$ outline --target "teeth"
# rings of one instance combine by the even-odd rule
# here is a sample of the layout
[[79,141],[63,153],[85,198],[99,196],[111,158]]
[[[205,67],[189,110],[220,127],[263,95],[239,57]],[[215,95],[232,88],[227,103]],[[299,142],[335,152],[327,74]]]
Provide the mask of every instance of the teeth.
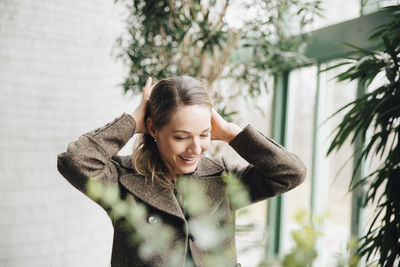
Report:
[[195,159],[193,158],[188,158],[181,156],[180,157],[186,161],[192,161]]

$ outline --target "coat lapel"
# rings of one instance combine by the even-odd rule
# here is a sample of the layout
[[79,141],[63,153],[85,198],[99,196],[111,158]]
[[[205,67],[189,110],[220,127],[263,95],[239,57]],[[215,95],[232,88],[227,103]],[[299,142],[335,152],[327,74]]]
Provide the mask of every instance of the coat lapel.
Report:
[[[120,177],[120,183],[130,192],[144,202],[155,208],[172,215],[176,216],[185,220],[185,217],[179,204],[172,190],[167,189],[161,186],[162,185],[155,180],[152,184],[148,182],[146,184],[143,177],[131,172]],[[210,204],[206,212],[211,213],[215,211],[223,200],[225,195],[224,184],[221,178],[224,168],[209,158],[202,157],[196,170],[192,175],[192,177],[198,184],[204,188],[209,205]],[[131,160],[131,156],[125,156],[115,160],[125,168],[132,169]]]
[[225,185],[221,177],[224,171],[224,168],[209,158],[203,157],[199,163],[197,170],[193,173],[192,177],[200,186],[200,187],[204,189],[205,195],[207,197],[208,207],[206,211],[207,215],[212,213],[219,207],[225,196]]
[[120,177],[120,182],[127,190],[147,204],[153,207],[162,211],[178,217],[184,219],[184,215],[176,199],[172,190],[167,189],[163,187],[156,181],[151,185],[148,181],[146,184],[143,177],[136,175],[132,174],[128,174]]

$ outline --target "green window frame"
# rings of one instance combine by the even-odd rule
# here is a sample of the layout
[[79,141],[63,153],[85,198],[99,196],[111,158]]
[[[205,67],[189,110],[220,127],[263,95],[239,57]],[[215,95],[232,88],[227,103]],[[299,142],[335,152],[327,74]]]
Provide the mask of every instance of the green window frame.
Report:
[[[306,52],[306,56],[314,61],[318,69],[317,78],[317,88],[315,98],[314,123],[313,135],[314,137],[312,151],[313,151],[312,170],[310,170],[312,182],[311,187],[311,201],[310,206],[312,214],[319,215],[324,208],[319,203],[323,189],[327,186],[326,182],[316,179],[320,170],[320,158],[325,156],[326,151],[321,151],[320,147],[320,134],[318,126],[321,124],[321,102],[323,98],[323,91],[320,86],[321,64],[349,55],[352,51],[347,47],[342,44],[346,43],[350,43],[365,49],[374,49],[373,43],[367,38],[377,26],[388,23],[390,19],[386,11],[379,10],[383,1],[371,1],[361,0],[361,6],[360,17],[354,19],[316,30],[311,33],[311,41]],[[289,80],[290,70],[276,75],[275,80],[273,106],[272,137],[284,146],[287,142],[288,117],[290,106],[288,102],[290,92],[289,87]],[[283,229],[286,221],[284,216],[285,204],[285,195],[268,199],[267,224],[267,239],[265,251],[266,260],[273,260],[279,258],[282,253],[282,237],[284,233]],[[351,209],[351,215],[350,236],[360,238],[362,234],[363,216],[362,200],[364,193],[361,188],[352,192]],[[354,149],[356,154],[363,145],[363,140],[359,139],[355,143]],[[364,163],[357,174],[357,178],[360,179],[365,175]],[[365,90],[359,85],[357,89],[357,97],[363,95]],[[375,10],[376,12],[370,13]],[[367,13],[371,14],[363,15]]]

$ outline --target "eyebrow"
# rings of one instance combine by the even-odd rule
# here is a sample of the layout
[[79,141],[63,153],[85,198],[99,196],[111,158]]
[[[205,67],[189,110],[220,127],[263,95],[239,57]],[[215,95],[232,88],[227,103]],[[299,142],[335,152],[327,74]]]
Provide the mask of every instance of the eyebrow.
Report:
[[[192,133],[191,132],[183,130],[174,130],[173,133],[182,132],[188,134]],[[208,128],[200,132],[205,132],[211,130],[211,127]]]

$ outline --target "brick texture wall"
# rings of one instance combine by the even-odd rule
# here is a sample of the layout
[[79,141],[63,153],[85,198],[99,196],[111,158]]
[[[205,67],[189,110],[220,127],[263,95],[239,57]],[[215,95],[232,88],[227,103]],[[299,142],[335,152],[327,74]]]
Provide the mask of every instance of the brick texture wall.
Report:
[[97,266],[108,266],[111,251],[112,235],[111,223],[103,210],[71,186],[58,173],[56,167],[56,155],[65,150],[69,141],[74,140],[81,134],[105,123],[124,112],[129,112],[138,100],[124,95],[118,84],[122,82],[125,73],[121,63],[116,62],[111,55],[114,40],[123,28],[121,11],[114,5],[112,0],[40,0],[0,0],[0,267],[35,266]]

